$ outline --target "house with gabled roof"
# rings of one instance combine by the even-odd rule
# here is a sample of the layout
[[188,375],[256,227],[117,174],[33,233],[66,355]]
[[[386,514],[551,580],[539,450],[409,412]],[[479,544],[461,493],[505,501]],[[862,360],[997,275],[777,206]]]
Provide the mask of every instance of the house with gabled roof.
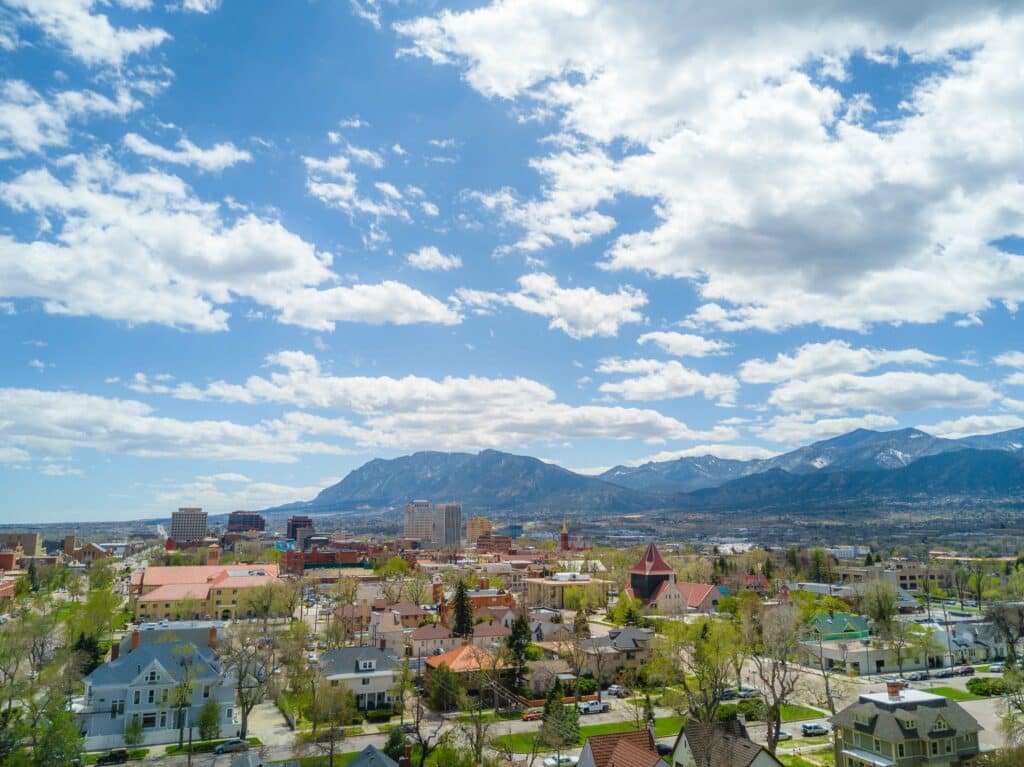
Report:
[[743,724],[735,717],[721,722],[703,723],[692,719],[687,721],[681,730],[674,744],[672,754],[673,767],[782,767],[781,763],[762,746],[751,740]]
[[676,573],[664,560],[654,543],[649,543],[641,559],[630,571],[630,583],[624,593],[631,598],[640,600],[645,610],[656,611],[663,614],[678,614],[687,611],[685,600],[678,587]]
[[809,629],[816,640],[820,638],[824,641],[836,639],[854,639],[867,638],[870,634],[867,620],[862,616],[844,612],[823,613],[814,617],[811,621]]
[[649,728],[631,731],[590,736],[585,743],[579,758],[578,767],[670,767],[657,751],[653,734]]
[[[75,709],[88,750],[124,747],[123,735],[128,723],[135,719],[141,720],[144,745],[177,742],[180,724],[197,723],[200,709],[211,699],[220,703],[221,737],[237,736],[234,706],[234,689],[222,668],[221,659],[214,648],[181,641],[140,643],[136,634],[126,651],[120,651],[116,658],[94,669],[84,680],[84,700]],[[189,706],[180,710],[173,705],[176,693],[186,684],[190,685]]]
[[343,685],[353,692],[357,708],[361,710],[379,709],[391,705],[393,701],[392,690],[397,681],[399,659],[393,654],[372,646],[338,648],[324,653],[319,662],[320,671],[331,686]]

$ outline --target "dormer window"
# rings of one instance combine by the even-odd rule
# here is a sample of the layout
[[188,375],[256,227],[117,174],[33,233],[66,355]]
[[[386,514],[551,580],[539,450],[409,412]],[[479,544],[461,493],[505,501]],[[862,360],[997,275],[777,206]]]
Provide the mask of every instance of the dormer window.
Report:
[[148,672],[146,680],[149,683],[153,683],[159,680],[159,676],[156,670],[152,670]]
[[361,660],[359,668],[362,671],[375,670],[375,660]]

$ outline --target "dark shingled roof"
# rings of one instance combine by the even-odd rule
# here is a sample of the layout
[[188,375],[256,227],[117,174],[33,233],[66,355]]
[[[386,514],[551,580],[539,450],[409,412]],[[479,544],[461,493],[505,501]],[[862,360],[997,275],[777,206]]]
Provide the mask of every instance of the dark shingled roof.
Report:
[[[836,713],[833,725],[854,729],[891,742],[909,739],[922,739],[937,736],[948,737],[978,732],[981,728],[978,722],[957,703],[940,696],[930,696],[928,701],[894,701],[890,703],[880,703],[861,696],[857,702]],[[857,723],[858,713],[867,718],[868,724]]]
[[368,745],[357,755],[349,763],[349,767],[398,767],[397,762],[372,745]]
[[[678,749],[680,740],[685,737],[697,767],[749,767],[762,752],[769,756],[768,752],[760,745],[751,741],[742,723],[735,719],[730,719],[725,721],[711,724],[688,720],[677,738],[673,752]],[[776,764],[782,765],[775,759]]]

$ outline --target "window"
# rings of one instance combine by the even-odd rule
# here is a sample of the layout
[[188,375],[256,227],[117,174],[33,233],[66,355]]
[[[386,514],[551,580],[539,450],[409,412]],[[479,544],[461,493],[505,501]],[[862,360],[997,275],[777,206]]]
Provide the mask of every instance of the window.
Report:
[[931,755],[938,755],[939,751],[938,745],[938,741],[931,741],[930,744]]
[[159,680],[158,673],[154,670],[150,670],[147,676],[147,682],[152,683]]
[[134,693],[133,700],[134,705],[139,705],[141,701],[141,691],[135,689]]
[[163,703],[167,703],[168,702],[169,694],[169,690],[166,688],[162,690],[161,698],[161,702]]
[[155,694],[156,690],[151,689],[149,690],[148,691],[148,703],[152,704],[153,703],[155,702]]
[[206,699],[210,697],[210,693],[211,689],[210,685],[204,685],[203,690],[203,698]]
[[167,714],[165,711],[160,713],[159,722],[161,728],[166,727],[167,723]]
[[225,716],[225,720],[229,722],[233,721],[233,709],[229,708],[226,711]]
[[952,753],[953,748],[952,747],[952,739],[945,739],[945,753],[947,754]]
[[361,684],[364,686],[368,686],[371,682],[370,678],[365,677],[361,679]]
[[143,729],[148,729],[156,727],[157,717],[156,713],[154,712],[152,713],[145,713],[142,718],[143,724]]
[[881,744],[879,740],[880,739],[875,738],[873,741],[873,750],[876,752],[881,752]]
[[900,758],[905,757],[905,747],[903,743],[897,743],[897,753]]

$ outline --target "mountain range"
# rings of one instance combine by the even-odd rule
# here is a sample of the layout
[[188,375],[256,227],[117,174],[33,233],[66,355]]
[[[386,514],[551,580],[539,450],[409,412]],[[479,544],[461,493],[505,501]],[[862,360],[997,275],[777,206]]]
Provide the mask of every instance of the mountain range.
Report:
[[1024,493],[1024,429],[957,439],[938,438],[915,428],[883,432],[860,429],[767,459],[733,460],[706,455],[631,466],[617,466],[597,476],[582,475],[536,458],[489,450],[478,453],[419,452],[393,459],[375,459],[359,467],[309,501],[293,503],[270,511],[328,512],[396,508],[413,499],[458,500],[475,512],[518,511],[558,515],[583,511],[606,514],[651,510],[796,508],[878,501],[937,501],[952,498],[997,499]]

